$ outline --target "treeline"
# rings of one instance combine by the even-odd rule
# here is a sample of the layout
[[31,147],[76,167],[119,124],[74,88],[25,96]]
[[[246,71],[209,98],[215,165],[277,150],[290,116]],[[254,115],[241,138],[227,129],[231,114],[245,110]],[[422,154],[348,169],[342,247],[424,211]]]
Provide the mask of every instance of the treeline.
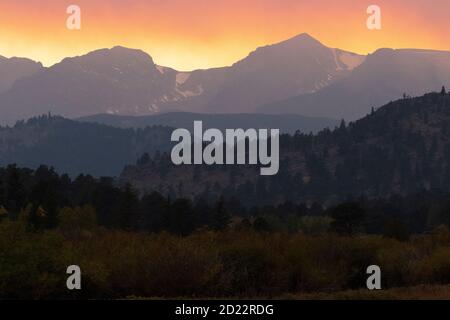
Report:
[[220,199],[215,203],[210,204],[199,201],[194,202],[184,199],[172,199],[155,192],[141,196],[128,185],[121,187],[116,186],[113,179],[105,177],[97,179],[89,175],[81,175],[74,179],[66,175],[59,175],[51,168],[42,166],[35,170],[19,168],[14,164],[0,170],[0,216],[8,217],[16,221],[21,214],[25,214],[29,226],[36,230],[53,229],[59,226],[61,214],[65,208],[74,208],[86,206],[92,207],[95,213],[95,221],[101,226],[126,230],[156,232],[164,230],[177,234],[186,235],[203,226],[218,229],[224,228],[230,221],[231,217],[225,208],[224,201]]
[[87,175],[81,175],[74,179],[66,175],[59,175],[51,168],[42,165],[36,171],[11,165],[0,170],[0,217],[16,220],[25,215],[29,227],[35,230],[55,229],[61,225],[64,211],[87,206],[91,208],[94,217],[85,217],[89,221],[94,221],[97,226],[131,231],[154,232],[166,231],[173,234],[186,236],[200,229],[221,230],[229,228],[251,230],[262,232],[280,232],[314,234],[331,232],[350,236],[360,234],[379,234],[405,241],[412,235],[429,231],[440,225],[450,226],[450,195],[436,192],[426,192],[404,196],[392,196],[387,198],[367,199],[363,197],[355,198],[333,205],[304,201],[301,197],[295,202],[289,201],[275,205],[245,206],[236,198],[225,195],[215,198],[201,196],[195,199],[174,198],[169,194],[162,194],[155,192],[147,194],[138,194],[130,185],[118,186],[112,178],[97,178]]

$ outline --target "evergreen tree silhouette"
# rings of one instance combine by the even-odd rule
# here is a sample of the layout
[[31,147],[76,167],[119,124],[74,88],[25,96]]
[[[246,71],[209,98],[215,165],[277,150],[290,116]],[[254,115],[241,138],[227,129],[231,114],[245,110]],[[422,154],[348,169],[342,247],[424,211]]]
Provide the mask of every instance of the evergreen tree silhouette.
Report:
[[221,197],[216,205],[214,212],[213,221],[213,226],[215,230],[222,230],[226,228],[229,224],[231,220],[231,217],[227,211],[225,206],[225,202],[223,198],[224,197]]

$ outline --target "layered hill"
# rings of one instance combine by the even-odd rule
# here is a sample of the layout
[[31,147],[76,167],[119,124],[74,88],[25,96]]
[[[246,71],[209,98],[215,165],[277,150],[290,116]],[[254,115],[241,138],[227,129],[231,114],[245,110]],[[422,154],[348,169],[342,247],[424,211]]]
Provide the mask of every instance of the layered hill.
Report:
[[117,176],[126,164],[134,162],[144,153],[152,155],[157,151],[166,152],[169,148],[171,129],[158,126],[139,130],[129,129],[120,129],[92,123],[82,123],[58,117],[48,116],[42,116],[37,118],[33,118],[25,122],[18,122],[14,127],[0,127],[0,167],[15,163],[22,167],[35,168],[41,165],[53,166],[60,173],[67,173],[73,176],[81,174],[89,174],[97,176]]

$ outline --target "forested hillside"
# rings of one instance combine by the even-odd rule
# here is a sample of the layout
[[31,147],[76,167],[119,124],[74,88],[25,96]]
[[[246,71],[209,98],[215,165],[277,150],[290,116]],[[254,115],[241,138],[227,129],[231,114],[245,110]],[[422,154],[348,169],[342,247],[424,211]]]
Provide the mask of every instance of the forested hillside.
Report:
[[21,166],[35,168],[41,165],[53,166],[60,173],[65,173],[75,176],[82,173],[98,176],[117,176],[126,164],[132,163],[145,152],[152,155],[157,151],[164,151],[170,149],[170,139],[171,129],[159,126],[142,129],[120,129],[92,123],[82,123],[55,116],[46,115],[25,121],[18,122],[12,127],[0,127],[0,166],[15,163]]
[[405,97],[372,112],[361,120],[347,124],[343,123],[334,130],[325,129],[316,135],[300,133],[280,136],[280,170],[277,175],[269,177],[261,177],[257,166],[194,166],[184,165],[177,167],[171,164],[169,156],[164,154],[154,158],[144,156],[137,165],[126,167],[121,176],[121,182],[131,184],[141,191],[155,190],[175,196],[191,197],[201,195],[205,197],[224,194],[228,198],[235,197],[249,204],[271,204],[286,201],[335,201],[358,196],[374,197],[385,196],[392,194],[408,194],[425,190],[439,189],[446,191],[450,190],[450,95],[443,89],[441,93],[432,93],[416,98]]

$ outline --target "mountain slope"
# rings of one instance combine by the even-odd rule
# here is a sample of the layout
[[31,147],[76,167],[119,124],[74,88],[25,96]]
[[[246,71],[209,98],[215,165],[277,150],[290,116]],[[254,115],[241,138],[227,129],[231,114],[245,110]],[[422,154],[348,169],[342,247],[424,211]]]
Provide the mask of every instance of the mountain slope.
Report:
[[259,166],[173,166],[168,158],[150,161],[125,168],[121,175],[121,183],[130,183],[140,190],[147,192],[155,190],[177,196],[191,197],[212,195],[217,196],[224,195],[229,198],[235,197],[250,205],[272,204],[286,200],[297,202],[317,200],[327,202],[332,202],[362,195],[369,197],[382,197],[397,193],[404,194],[411,194],[419,191],[436,189],[450,192],[450,94],[431,93],[418,98],[407,98],[390,103],[367,116],[347,126],[342,125],[334,131],[324,130],[316,135],[297,134],[293,136],[286,135],[280,136],[280,172],[274,176],[260,176]]
[[361,117],[369,113],[371,108],[384,104],[401,97],[405,94],[415,96],[440,88],[444,85],[450,88],[450,52],[423,50],[413,50],[405,49],[399,50],[381,49],[368,56],[365,62],[355,69],[347,78],[343,79],[316,93],[303,95],[266,105],[258,109],[260,112],[275,113],[294,113],[311,116],[323,116],[353,120]]
[[134,162],[144,153],[154,154],[158,150],[162,152],[169,149],[171,129],[163,127],[146,128],[142,130],[122,129],[91,123],[82,123],[58,117],[41,116],[24,122],[19,122],[13,127],[0,127],[0,167],[13,163],[26,167],[35,168],[42,164],[55,167],[59,173],[67,173],[73,176],[81,174],[91,174],[97,176],[117,176],[125,165]]
[[288,40],[272,45],[259,48],[244,59],[236,63],[230,68],[228,77],[218,92],[208,103],[208,112],[235,112],[254,112],[256,107],[262,104],[302,94],[315,92],[348,75],[350,71],[364,61],[365,57],[337,49],[328,48],[307,34],[302,34]]

